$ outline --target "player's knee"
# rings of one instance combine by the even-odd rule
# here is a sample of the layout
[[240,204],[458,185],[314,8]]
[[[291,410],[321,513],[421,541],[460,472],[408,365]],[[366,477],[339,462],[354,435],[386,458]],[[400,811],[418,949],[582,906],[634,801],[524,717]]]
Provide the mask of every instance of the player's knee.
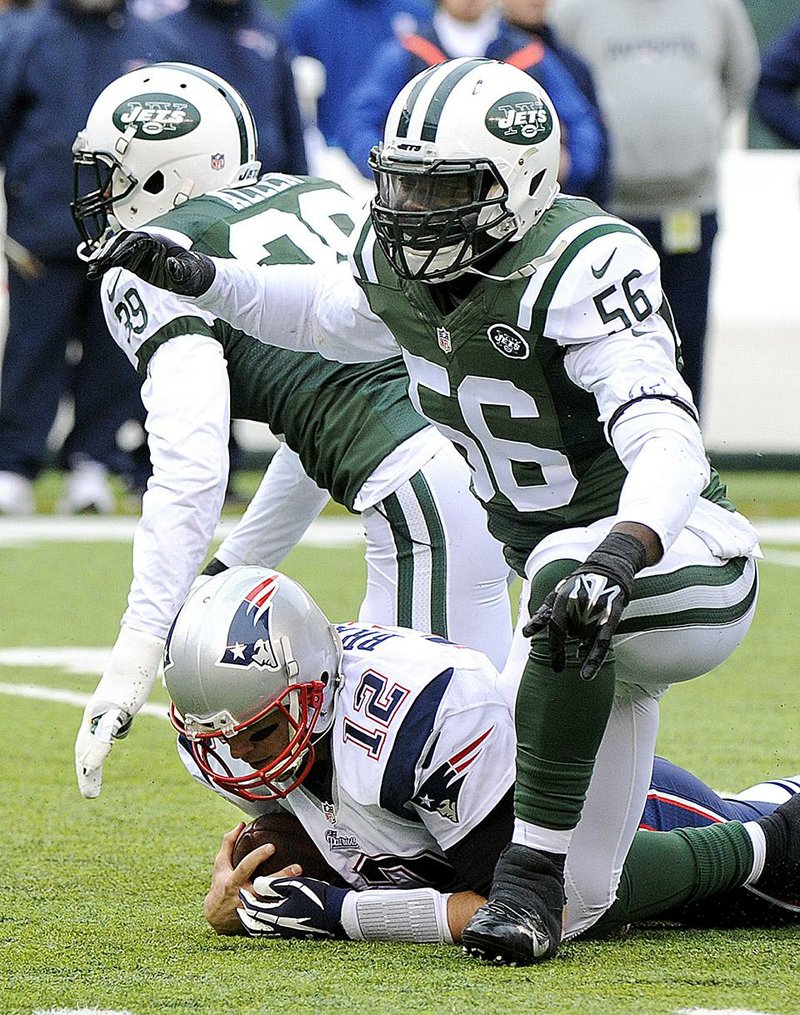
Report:
[[565,578],[572,573],[579,562],[575,559],[562,558],[550,561],[542,567],[531,574],[530,579],[530,594],[528,604],[529,612],[531,616],[542,604],[549,593]]

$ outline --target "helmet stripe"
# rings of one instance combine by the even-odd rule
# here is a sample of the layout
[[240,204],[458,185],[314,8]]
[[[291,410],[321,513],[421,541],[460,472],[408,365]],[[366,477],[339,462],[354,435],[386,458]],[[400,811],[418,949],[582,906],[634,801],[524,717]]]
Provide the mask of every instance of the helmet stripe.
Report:
[[230,93],[229,88],[223,87],[224,82],[193,65],[175,62],[164,62],[153,66],[163,67],[178,70],[200,79],[212,85],[226,100],[236,119],[240,142],[240,164],[245,165],[254,159],[256,154],[257,141],[255,121],[251,119],[253,130],[253,152],[250,154],[246,122],[241,109]]
[[439,66],[433,66],[423,73],[420,76],[410,93],[400,116],[397,131],[397,137],[407,137],[410,122],[414,107],[424,86],[428,80],[437,70]]
[[451,71],[437,87],[432,97],[425,115],[421,132],[421,139],[431,142],[435,140],[443,105],[455,87],[463,77],[480,65],[492,62],[482,58],[476,58],[467,61]]

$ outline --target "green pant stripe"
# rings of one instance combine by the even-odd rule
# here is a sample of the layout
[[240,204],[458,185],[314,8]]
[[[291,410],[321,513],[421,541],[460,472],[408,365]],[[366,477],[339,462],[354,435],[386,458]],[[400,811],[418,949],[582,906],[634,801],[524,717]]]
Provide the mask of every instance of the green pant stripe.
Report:
[[397,569],[397,626],[412,627],[414,594],[414,568],[413,543],[404,512],[397,495],[393,493],[387,496],[382,502],[386,517],[391,529],[396,551]]
[[[391,529],[397,558],[397,622],[399,626],[414,627],[426,626],[430,631],[443,637],[448,637],[447,610],[447,543],[444,527],[428,483],[421,473],[416,473],[408,483],[426,530],[425,535],[420,531],[415,537],[409,523],[409,512],[405,510],[400,497],[395,493],[385,498],[381,504]],[[427,591],[431,609],[427,618],[414,623],[415,588],[418,595],[422,591],[418,588],[421,578],[416,567],[415,550],[422,546],[430,558],[430,586]]]
[[431,578],[430,601],[431,606],[430,631],[444,637],[448,637],[447,610],[447,542],[441,518],[427,481],[422,473],[418,472],[410,479],[410,484],[417,498],[428,532],[431,551]]
[[[617,634],[635,633],[640,631],[694,626],[711,627],[719,627],[729,625],[736,622],[746,615],[753,605],[757,596],[758,584],[757,572],[754,568],[753,578],[744,596],[734,603],[716,608],[709,606],[698,606],[683,610],[671,609],[662,613],[649,613],[637,616],[630,616],[627,611],[617,629]],[[690,568],[682,570],[708,570],[708,569]],[[725,583],[719,582],[717,588]],[[719,571],[724,569],[718,568],[713,570]]]
[[634,584],[633,601],[650,597],[662,596],[694,586],[720,587],[735,583],[744,573],[748,558],[741,557],[730,560],[721,566],[691,565],[672,572],[637,578]]

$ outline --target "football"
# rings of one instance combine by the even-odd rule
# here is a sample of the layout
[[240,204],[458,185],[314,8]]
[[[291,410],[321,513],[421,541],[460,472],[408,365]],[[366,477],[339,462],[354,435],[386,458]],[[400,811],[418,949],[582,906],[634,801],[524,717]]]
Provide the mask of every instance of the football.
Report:
[[284,811],[260,816],[247,824],[238,837],[233,852],[233,866],[237,865],[246,855],[256,848],[267,843],[275,845],[275,853],[258,866],[252,877],[265,876],[275,873],[292,863],[301,864],[304,876],[313,877],[343,887],[347,885],[335,870],[328,865],[298,820],[292,815]]

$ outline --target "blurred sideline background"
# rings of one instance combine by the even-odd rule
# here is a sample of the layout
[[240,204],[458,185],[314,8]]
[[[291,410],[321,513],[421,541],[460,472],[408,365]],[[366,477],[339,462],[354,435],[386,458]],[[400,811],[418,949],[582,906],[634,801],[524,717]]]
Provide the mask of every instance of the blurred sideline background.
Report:
[[[747,122],[731,123],[728,146],[721,165],[720,231],[715,248],[703,421],[706,444],[716,463],[734,468],[800,468],[800,400],[796,394],[800,379],[800,299],[800,255],[796,238],[800,235],[800,152],[791,150],[751,113]],[[326,149],[318,138],[309,138],[311,172],[337,180],[356,195],[368,201],[372,188],[339,150]],[[761,49],[788,26],[798,12],[798,0],[745,0]],[[275,448],[274,440],[264,424],[236,421],[237,436],[253,467],[263,468],[263,454]],[[296,69],[301,103],[312,104],[323,83],[312,60],[300,58]],[[0,257],[0,352],[5,334],[7,308],[4,257]],[[71,410],[65,404],[51,434],[51,446],[58,447]],[[291,8],[293,0],[264,0],[265,7],[281,17]],[[4,212],[0,190],[0,237],[4,236]]]

